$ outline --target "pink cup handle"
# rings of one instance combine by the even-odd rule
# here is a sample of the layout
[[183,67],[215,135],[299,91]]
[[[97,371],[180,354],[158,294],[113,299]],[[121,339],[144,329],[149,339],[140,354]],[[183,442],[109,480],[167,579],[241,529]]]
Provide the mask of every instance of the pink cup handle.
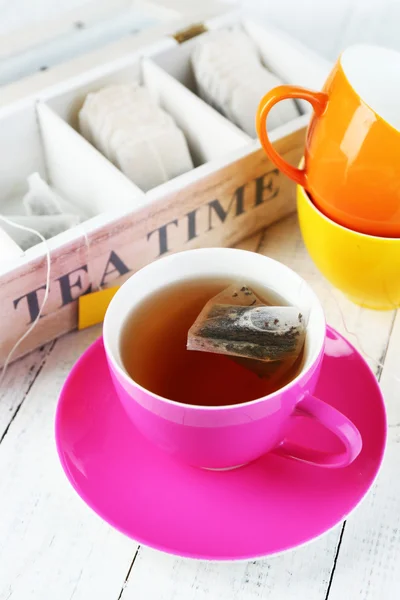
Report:
[[338,410],[310,394],[306,394],[302,400],[296,405],[296,414],[306,416],[317,420],[339,438],[346,448],[341,453],[326,453],[289,442],[284,440],[273,452],[282,456],[293,458],[299,460],[318,466],[330,468],[346,467],[353,462],[360,452],[362,447],[362,439],[359,431],[355,425],[345,416]]

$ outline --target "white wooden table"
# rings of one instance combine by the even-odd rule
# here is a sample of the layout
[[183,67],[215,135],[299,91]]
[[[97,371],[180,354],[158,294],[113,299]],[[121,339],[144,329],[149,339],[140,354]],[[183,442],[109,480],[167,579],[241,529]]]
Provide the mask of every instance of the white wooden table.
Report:
[[[294,269],[312,285],[324,306],[328,323],[343,333],[369,356],[369,361],[380,378],[386,400],[389,420],[389,440],[384,465],[372,492],[348,521],[318,540],[302,548],[271,559],[239,564],[220,564],[183,560],[138,546],[103,522],[84,504],[71,488],[59,465],[54,442],[54,415],[60,389],[73,364],[81,354],[101,333],[100,327],[69,334],[49,344],[10,366],[0,392],[0,600],[237,600],[394,600],[400,598],[400,457],[400,382],[397,378],[400,346],[400,321],[395,312],[380,313],[361,309],[349,302],[328,285],[313,265],[302,244],[296,218],[292,216],[244,242],[239,246],[276,258]],[[378,362],[384,363],[383,370],[376,366]]]

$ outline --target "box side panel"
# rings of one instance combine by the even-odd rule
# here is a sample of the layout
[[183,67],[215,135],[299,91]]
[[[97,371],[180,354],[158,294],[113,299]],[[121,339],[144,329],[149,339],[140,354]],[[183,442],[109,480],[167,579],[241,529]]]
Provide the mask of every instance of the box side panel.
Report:
[[[49,298],[42,317],[34,330],[19,348],[14,358],[77,326],[77,297],[101,285],[106,286],[120,284],[135,271],[168,252],[176,252],[191,248],[210,246],[230,246],[295,210],[295,185],[279,172],[267,159],[263,151],[259,149],[177,192],[146,205],[134,212],[89,233],[90,257],[82,237],[54,250],[51,257],[51,284]],[[0,362],[3,363],[10,349],[36,316],[44,292],[46,261],[42,256],[0,278]],[[287,160],[296,163],[300,159],[303,149],[305,130],[301,129],[278,141],[277,148]]]

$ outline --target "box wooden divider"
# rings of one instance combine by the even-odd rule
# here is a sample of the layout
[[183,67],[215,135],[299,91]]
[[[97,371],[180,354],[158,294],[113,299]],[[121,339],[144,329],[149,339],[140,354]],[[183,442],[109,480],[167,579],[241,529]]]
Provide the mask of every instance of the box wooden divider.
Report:
[[[15,353],[15,358],[77,326],[77,297],[90,291],[119,284],[141,267],[167,253],[208,246],[229,246],[295,211],[295,186],[276,169],[266,157],[259,144],[198,97],[190,67],[190,54],[205,30],[240,26],[254,41],[264,62],[284,80],[319,87],[330,66],[287,37],[234,13],[211,19],[195,30],[198,35],[180,43],[173,36],[165,37],[149,48],[126,52],[113,61],[78,72],[64,81],[57,81],[57,67],[52,76],[53,83],[2,108],[0,112],[0,154],[0,214],[9,215],[21,212],[20,200],[26,189],[26,177],[36,170],[67,200],[84,210],[88,217],[83,223],[47,241],[51,257],[50,293],[41,320]],[[144,193],[80,135],[77,128],[77,115],[87,93],[112,83],[138,81],[147,87],[154,99],[170,113],[185,134],[195,166],[193,170]],[[40,243],[24,252],[0,229],[0,365],[4,362],[11,348],[36,317],[44,294],[47,264],[44,244]],[[297,164],[303,152],[305,129],[309,116],[302,104],[302,116],[270,133],[277,149],[290,163]]]

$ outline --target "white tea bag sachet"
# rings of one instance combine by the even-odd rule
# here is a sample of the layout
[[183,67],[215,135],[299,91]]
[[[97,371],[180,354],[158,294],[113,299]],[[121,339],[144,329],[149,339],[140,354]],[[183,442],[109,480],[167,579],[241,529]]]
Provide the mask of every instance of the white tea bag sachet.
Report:
[[148,190],[192,169],[193,164],[185,137],[171,116],[155,103],[146,89],[138,84],[111,85],[87,96],[79,115],[80,132],[129,178],[144,191]]
[[[248,36],[239,29],[208,32],[197,45],[191,57],[193,70],[199,93],[204,100],[215,108],[252,137],[256,137],[255,118],[259,103],[263,96],[271,89],[282,83],[280,79],[267,70],[261,62],[256,48]],[[299,116],[299,112],[294,100],[285,100],[275,106],[269,118],[268,124],[273,129]]]
[[25,211],[27,215],[46,216],[60,214],[75,214],[80,216],[82,220],[87,217],[80,208],[67,201],[51,188],[47,182],[41,178],[40,174],[36,172],[28,176],[28,185],[29,189],[22,201]]
[[58,197],[51,189],[45,181],[44,182],[38,173],[34,173],[28,177],[28,183],[29,189],[22,201],[27,215],[35,215],[39,216],[44,215],[48,215],[61,214],[62,212]]
[[282,377],[293,365],[299,356],[304,346],[306,330],[304,317],[296,306],[266,306],[247,285],[235,284],[209,300],[188,332],[187,349],[220,354],[233,357],[246,367],[265,377]]
[[[28,177],[28,191],[22,199],[22,204],[25,214],[11,215],[7,214],[7,218],[17,225],[38,231],[46,240],[77,225],[86,217],[81,210],[64,199],[49,186],[41,177],[39,173],[34,173]],[[2,227],[13,240],[19,245],[23,251],[41,242],[39,236],[32,232],[12,226],[6,222],[2,222]]]
[[125,139],[115,150],[116,165],[133,181],[143,190],[146,191],[192,168],[192,164],[188,154],[177,159],[177,155],[169,151],[171,147],[186,143],[184,136],[177,127],[170,130],[160,131],[154,134],[147,132],[142,139],[135,138]]

